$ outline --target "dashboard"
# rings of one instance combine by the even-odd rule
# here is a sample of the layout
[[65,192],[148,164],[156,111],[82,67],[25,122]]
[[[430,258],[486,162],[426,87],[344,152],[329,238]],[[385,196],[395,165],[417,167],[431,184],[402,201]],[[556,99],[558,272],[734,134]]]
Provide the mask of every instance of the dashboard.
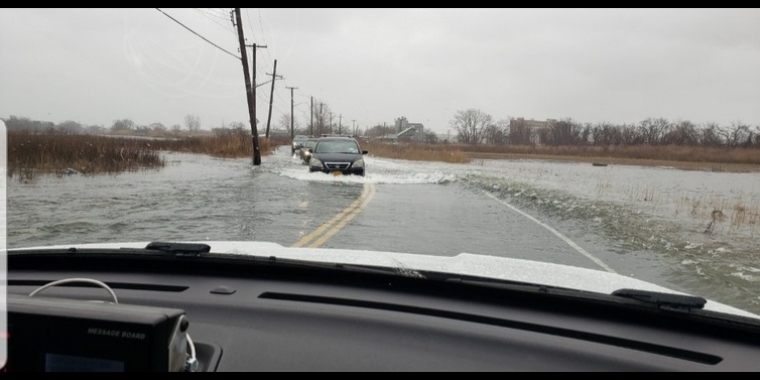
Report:
[[[9,256],[8,289],[9,299],[24,298],[50,282],[65,279],[93,279],[106,284],[118,298],[119,305],[163,311],[164,316],[180,310],[197,362],[194,368],[198,372],[405,371],[445,372],[450,371],[759,371],[760,331],[757,324],[734,322],[707,324],[682,315],[655,313],[644,309],[611,307],[607,303],[573,297],[571,293],[522,290],[518,287],[473,285],[455,281],[431,281],[379,272],[342,270],[221,260],[161,258],[48,256]],[[102,371],[125,371],[124,362],[96,356],[115,348],[94,346],[89,357],[64,352],[75,343],[49,344],[59,350],[48,354],[47,370],[73,370],[77,358],[90,361],[81,366]],[[46,288],[42,299],[63,299],[81,301],[109,301],[111,297],[105,289],[83,281]],[[10,327],[8,369],[12,373],[14,361],[24,361],[14,337],[30,337],[14,332],[13,314],[9,318]],[[98,345],[119,345],[104,339]],[[27,370],[45,370],[28,363]],[[26,341],[27,347],[46,345]],[[157,351],[166,357],[165,345]]]

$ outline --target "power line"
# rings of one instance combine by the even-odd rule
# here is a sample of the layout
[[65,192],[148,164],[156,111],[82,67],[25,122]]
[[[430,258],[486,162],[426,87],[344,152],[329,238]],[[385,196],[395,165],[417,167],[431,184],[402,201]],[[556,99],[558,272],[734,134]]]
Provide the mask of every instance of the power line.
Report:
[[225,11],[220,9],[208,8],[194,8],[204,13],[218,18],[221,20],[225,21],[229,21],[229,14],[228,16],[229,11]]
[[[261,15],[260,8],[257,10],[259,17],[259,23],[262,36],[262,41],[265,42],[264,37],[263,24],[261,19]],[[272,59],[270,55],[270,60]],[[267,54],[268,55],[269,55],[268,51]]]
[[[210,14],[199,8],[196,8],[196,10],[211,21],[220,26],[226,30],[234,34],[234,29],[212,18]],[[217,17],[222,17],[220,16],[214,16]],[[224,19],[226,21],[230,21],[225,19]]]
[[[262,70],[266,73],[268,67],[271,67],[270,61],[272,61],[272,59],[268,49],[264,51],[266,56],[262,56],[264,65],[260,70],[258,64],[256,68],[257,77]],[[252,35],[256,40],[256,33],[253,27],[252,22],[250,18],[250,12],[246,7],[246,17],[248,21]],[[261,33],[260,35],[262,43],[265,43],[263,27],[263,24],[261,20],[261,15],[259,9],[259,20]],[[286,102],[289,101],[285,99],[278,88],[275,92],[280,101]]]
[[214,46],[230,55],[240,60],[242,58],[237,56],[230,52],[222,48],[204,37],[194,31],[180,22],[164,12],[158,8],[155,8],[159,11],[168,17],[182,26],[188,30]]
[[[259,40],[255,38],[256,34],[253,28],[252,23],[250,19],[250,14],[246,8],[246,15],[249,25],[250,30],[251,28],[251,33],[255,40]],[[269,67],[271,67],[271,66],[265,59],[264,64]],[[262,71],[267,71],[267,67],[265,67]],[[262,36],[261,40],[265,43],[263,36]],[[266,51],[267,56],[269,56],[268,51]],[[271,57],[268,58],[271,60]]]

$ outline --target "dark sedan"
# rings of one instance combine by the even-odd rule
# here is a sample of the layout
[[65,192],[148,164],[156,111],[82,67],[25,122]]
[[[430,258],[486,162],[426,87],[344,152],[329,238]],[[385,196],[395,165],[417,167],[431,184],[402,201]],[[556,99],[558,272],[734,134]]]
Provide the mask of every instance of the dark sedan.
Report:
[[312,153],[313,148],[315,147],[317,142],[320,138],[308,138],[304,143],[302,148],[299,151],[300,157],[304,164],[308,164]]
[[363,156],[369,152],[362,150],[357,140],[350,137],[322,137],[317,142],[316,146],[311,150],[312,152],[309,162],[309,171],[314,172],[319,171],[336,175],[349,174],[364,176],[366,164]]

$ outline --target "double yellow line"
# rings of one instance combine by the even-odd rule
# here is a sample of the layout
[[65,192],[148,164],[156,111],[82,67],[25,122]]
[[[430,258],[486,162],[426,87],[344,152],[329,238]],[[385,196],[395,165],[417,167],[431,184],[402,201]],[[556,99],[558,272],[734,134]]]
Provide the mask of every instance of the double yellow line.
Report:
[[347,207],[339,213],[313,231],[296,242],[292,247],[302,247],[307,246],[311,248],[316,248],[321,246],[353,219],[370,203],[376,192],[375,186],[372,182],[364,185],[363,193]]

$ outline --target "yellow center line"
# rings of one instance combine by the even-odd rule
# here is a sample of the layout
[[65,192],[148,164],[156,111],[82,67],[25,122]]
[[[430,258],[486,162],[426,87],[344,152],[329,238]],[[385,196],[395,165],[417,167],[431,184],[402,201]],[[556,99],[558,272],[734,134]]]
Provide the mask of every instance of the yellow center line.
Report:
[[370,184],[370,191],[360,206],[357,207],[341,221],[337,224],[320,238],[313,242],[309,247],[314,248],[321,246],[323,244],[340,230],[348,223],[353,219],[367,206],[374,196],[376,192],[374,184]]
[[312,232],[302,238],[293,245],[293,247],[301,247],[307,244],[312,240],[316,238],[350,212],[362,204],[362,200],[366,198],[368,194],[374,191],[374,184],[365,184],[362,194],[347,207],[328,221],[324,223]]

